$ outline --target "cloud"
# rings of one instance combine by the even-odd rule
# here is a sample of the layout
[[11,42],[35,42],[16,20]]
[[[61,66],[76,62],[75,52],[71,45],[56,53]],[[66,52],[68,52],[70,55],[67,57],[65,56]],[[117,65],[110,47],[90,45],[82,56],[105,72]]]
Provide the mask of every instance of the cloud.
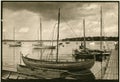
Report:
[[5,28],[4,30],[3,28],[3,32],[6,32]]
[[[13,27],[15,27],[17,33],[16,36],[18,36],[18,39],[37,39],[38,37],[38,32],[40,25],[40,17],[41,19],[42,25],[43,39],[49,39],[50,36],[53,30],[54,25],[57,23],[58,15],[58,8],[61,8],[60,32],[60,38],[73,37],[79,37],[83,36],[83,19],[87,20],[86,21],[86,36],[95,36],[99,35],[100,29],[100,7],[102,4],[103,14],[103,18],[104,28],[107,29],[106,34],[116,36],[118,28],[118,7],[116,4],[118,3],[106,2],[107,3],[91,2],[3,2],[3,20],[4,20],[3,24],[3,28],[7,30],[9,30],[8,34],[9,39],[13,32]],[[110,27],[110,28],[115,31],[110,31],[109,27]],[[56,29],[57,27],[56,25],[55,32],[56,34]],[[111,27],[110,26],[115,26],[115,27]],[[26,29],[28,28],[29,30]],[[23,32],[21,33],[18,32]],[[113,29],[111,28],[115,28]]]
[[20,28],[19,32],[28,32],[29,30],[29,28],[27,27],[23,27],[25,28]]
[[[43,19],[50,20],[57,20],[58,10],[58,8],[61,8],[61,15],[63,15],[66,19],[71,20],[73,20],[77,18],[91,15],[93,15],[95,14],[91,12],[93,12],[93,8],[94,10],[97,6],[98,5],[89,3],[75,2],[4,2],[3,4],[3,8],[5,8],[15,11],[27,10],[31,12],[37,13],[38,15],[40,14],[45,18]],[[86,10],[88,11],[85,11]]]

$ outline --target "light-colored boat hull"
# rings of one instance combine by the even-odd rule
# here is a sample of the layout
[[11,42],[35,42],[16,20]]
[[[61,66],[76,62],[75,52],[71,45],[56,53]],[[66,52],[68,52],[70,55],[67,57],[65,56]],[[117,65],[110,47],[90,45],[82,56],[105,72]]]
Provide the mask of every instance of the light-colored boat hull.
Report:
[[26,57],[22,56],[23,62],[28,66],[32,68],[44,68],[55,69],[66,70],[73,71],[77,71],[89,69],[94,65],[94,59],[89,59],[84,61],[74,62],[60,62],[56,63],[55,61],[51,61],[39,60],[33,59]]

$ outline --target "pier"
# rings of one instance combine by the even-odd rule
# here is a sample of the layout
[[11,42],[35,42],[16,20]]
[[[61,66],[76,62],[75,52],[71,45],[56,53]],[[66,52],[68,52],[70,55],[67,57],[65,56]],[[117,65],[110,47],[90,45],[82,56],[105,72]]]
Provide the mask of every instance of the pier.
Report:
[[[98,67],[97,66],[95,66],[95,74],[94,75],[95,75],[96,79],[103,79],[103,80],[118,80],[118,50],[111,50],[111,53],[110,56],[107,58],[107,60],[104,61],[102,61],[102,63],[101,63],[102,65],[101,65],[102,67],[100,68],[99,66]],[[99,70],[97,70],[98,68]],[[101,68],[103,68],[101,69]]]
[[118,78],[118,50],[112,50],[108,64],[106,68],[105,75],[104,73],[103,79],[111,79],[114,80],[112,79],[117,80]]

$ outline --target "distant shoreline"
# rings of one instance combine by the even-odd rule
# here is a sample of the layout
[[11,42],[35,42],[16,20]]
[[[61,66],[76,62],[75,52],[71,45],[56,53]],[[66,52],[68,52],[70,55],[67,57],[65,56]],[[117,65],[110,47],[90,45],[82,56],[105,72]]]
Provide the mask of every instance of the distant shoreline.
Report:
[[[85,40],[88,41],[118,41],[119,37],[86,37]],[[62,42],[67,41],[84,41],[84,38],[82,37],[78,37],[74,38],[68,38],[58,40],[60,41],[64,41]],[[7,41],[11,42],[15,41],[28,42],[37,42],[41,40],[13,40],[6,39],[1,41],[3,41],[3,42],[5,41],[9,42]],[[50,42],[52,40],[42,40],[42,41],[46,42]],[[57,40],[53,40],[53,42],[55,41]]]

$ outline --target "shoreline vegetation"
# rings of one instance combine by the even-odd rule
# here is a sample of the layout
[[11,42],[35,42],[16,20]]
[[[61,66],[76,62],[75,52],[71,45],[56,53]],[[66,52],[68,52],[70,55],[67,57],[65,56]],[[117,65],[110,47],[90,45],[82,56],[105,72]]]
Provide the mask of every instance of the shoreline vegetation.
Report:
[[[86,37],[85,40],[88,41],[101,41],[99,40],[106,41],[118,41],[119,37]],[[75,37],[73,38],[68,38],[62,39],[59,41],[83,41],[84,39],[84,37]],[[15,41],[29,42],[35,42],[39,40],[15,40],[5,39],[1,41],[5,42],[3,41],[7,42],[5,41],[12,41],[10,42]],[[47,42],[48,41],[52,41],[50,40],[42,40]],[[57,40],[52,40],[55,41]]]

